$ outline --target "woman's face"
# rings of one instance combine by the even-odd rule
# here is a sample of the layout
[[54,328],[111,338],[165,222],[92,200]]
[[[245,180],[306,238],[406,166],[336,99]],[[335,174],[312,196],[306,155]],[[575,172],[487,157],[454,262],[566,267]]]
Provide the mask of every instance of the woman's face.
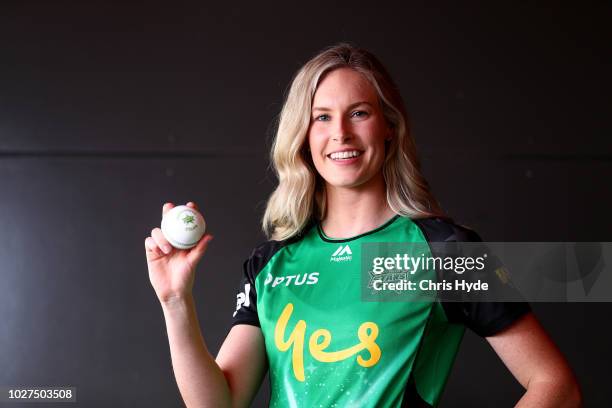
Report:
[[363,75],[349,68],[340,68],[328,73],[319,84],[314,96],[308,141],[315,168],[329,186],[351,188],[362,186],[380,173],[385,155],[385,140],[391,136],[391,131],[383,115],[375,89]]

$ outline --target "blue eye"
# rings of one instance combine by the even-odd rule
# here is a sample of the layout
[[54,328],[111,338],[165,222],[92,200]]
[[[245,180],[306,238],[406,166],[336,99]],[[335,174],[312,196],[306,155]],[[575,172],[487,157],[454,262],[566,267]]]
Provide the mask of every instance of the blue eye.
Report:
[[315,120],[320,121],[327,121],[327,119],[322,119],[324,118],[328,118],[328,115],[327,114],[323,114],[321,115],[320,115],[316,117],[315,116]]
[[364,111],[356,111],[352,113],[352,116],[361,117],[366,116],[368,113]]

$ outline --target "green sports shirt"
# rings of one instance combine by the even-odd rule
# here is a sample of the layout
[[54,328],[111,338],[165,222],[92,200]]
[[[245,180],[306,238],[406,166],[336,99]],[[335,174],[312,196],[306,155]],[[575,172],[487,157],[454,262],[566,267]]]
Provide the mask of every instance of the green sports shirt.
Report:
[[362,300],[361,258],[362,244],[380,242],[416,243],[481,241],[474,231],[439,218],[412,219],[396,215],[377,229],[346,239],[333,239],[326,236],[317,222],[311,221],[301,234],[284,241],[268,241],[256,247],[244,264],[232,325],[247,324],[260,327],[265,340],[271,387],[270,407],[429,407],[438,404],[466,326],[482,336],[490,336],[504,329],[530,309],[527,303],[496,303],[442,302],[437,300],[414,302],[375,302]]

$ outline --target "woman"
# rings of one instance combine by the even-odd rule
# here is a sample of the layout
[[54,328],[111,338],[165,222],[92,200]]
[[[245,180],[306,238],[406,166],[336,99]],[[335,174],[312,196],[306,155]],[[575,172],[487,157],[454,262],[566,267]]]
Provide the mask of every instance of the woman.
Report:
[[[466,325],[485,338],[527,391],[516,406],[580,406],[580,391],[565,360],[524,303],[365,302],[361,301],[360,250],[368,242],[429,242],[452,240],[465,241],[480,240],[474,232],[456,225],[444,215],[421,175],[414,145],[407,128],[407,117],[401,96],[386,70],[372,54],[347,44],[339,44],[322,51],[303,66],[295,76],[282,111],[271,157],[280,182],[268,202],[262,225],[270,240],[257,247],[243,265],[243,276],[232,327],[215,360],[209,353],[201,335],[191,293],[195,268],[213,237],[207,235],[190,251],[173,250],[156,227],[145,241],[150,279],[164,311],[176,380],[187,407],[249,406],[268,368],[272,387],[271,406],[430,406],[437,405]],[[173,205],[165,204],[164,213]]]

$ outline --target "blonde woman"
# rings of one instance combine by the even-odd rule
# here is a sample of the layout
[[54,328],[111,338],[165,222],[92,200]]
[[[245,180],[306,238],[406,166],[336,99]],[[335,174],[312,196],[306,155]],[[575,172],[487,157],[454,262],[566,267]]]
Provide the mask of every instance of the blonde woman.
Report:
[[[295,76],[283,107],[270,159],[280,181],[267,204],[262,226],[270,240],[257,247],[243,265],[243,279],[237,298],[232,327],[215,360],[209,353],[201,335],[191,292],[195,268],[213,237],[206,235],[195,248],[187,251],[172,249],[157,227],[145,241],[150,280],[164,310],[175,377],[187,407],[245,407],[251,403],[268,369],[271,377],[271,407],[364,407],[437,406],[466,326],[485,338],[526,391],[517,406],[543,407],[580,406],[580,390],[565,360],[524,303],[390,302],[363,302],[361,297],[360,250],[368,242],[394,242],[479,241],[477,234],[452,222],[441,210],[421,173],[402,98],[387,71],[371,53],[347,44],[338,44],[320,52],[303,66]],[[167,203],[162,210],[167,211],[174,205]]]

